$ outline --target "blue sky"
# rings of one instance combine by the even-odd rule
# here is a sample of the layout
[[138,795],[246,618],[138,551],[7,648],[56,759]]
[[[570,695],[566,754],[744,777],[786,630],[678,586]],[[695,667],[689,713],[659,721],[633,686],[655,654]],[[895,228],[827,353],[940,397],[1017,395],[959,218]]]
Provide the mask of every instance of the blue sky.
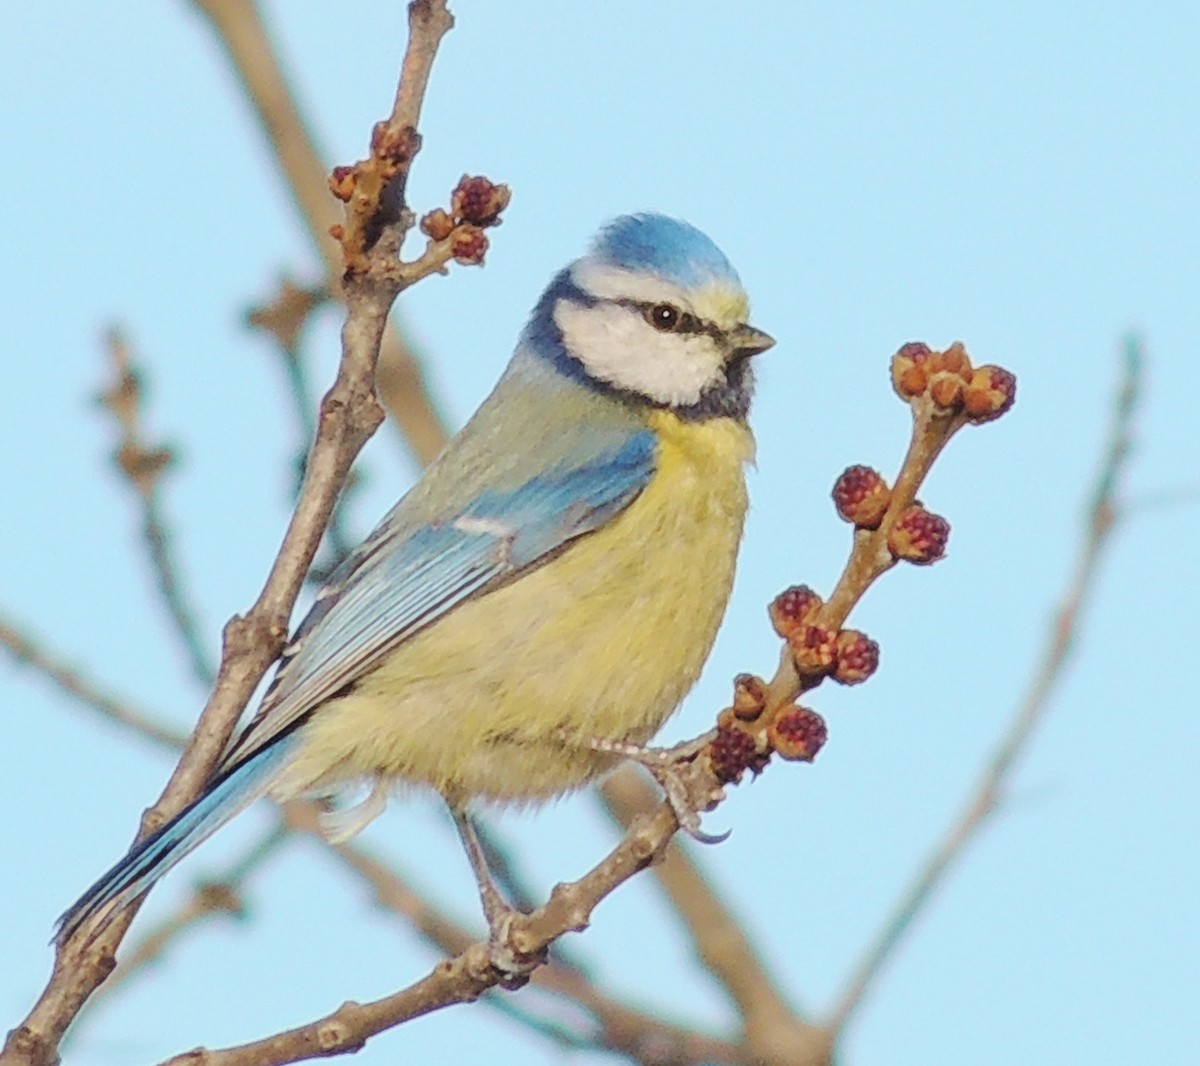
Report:
[[[664,736],[679,739],[705,728],[739,670],[769,671],[775,652],[763,607],[787,583],[831,586],[849,541],[827,500],[834,476],[854,461],[896,469],[908,418],[887,384],[887,356],[905,340],[964,341],[977,360],[1003,363],[1020,376],[1018,406],[1001,423],[964,433],[938,465],[923,498],[954,525],[947,561],[889,574],[854,617],[884,648],[880,674],[862,689],[817,694],[832,737],[814,767],[776,766],[712,817],[734,836],[702,857],[799,1005],[826,1008],[909,874],[949,821],[1020,697],[1075,556],[1084,498],[1109,419],[1121,336],[1137,329],[1148,348],[1146,392],[1126,494],[1133,505],[1190,485],[1191,503],[1135,508],[1120,529],[1051,715],[1012,782],[1012,796],[882,978],[845,1044],[846,1063],[1192,1062],[1200,964],[1196,697],[1187,658],[1197,642],[1195,522],[1200,445],[1192,383],[1200,328],[1200,156],[1196,5],[951,4],[461,3],[433,75],[411,198],[418,209],[439,205],[464,170],[509,182],[515,194],[484,271],[458,269],[406,292],[401,309],[447,418],[460,423],[488,391],[542,285],[612,215],[651,207],[690,219],[721,243],[752,294],[755,321],[780,341],[761,363],[752,515],[729,619],[704,679]],[[283,530],[295,442],[273,353],[240,322],[283,272],[314,281],[320,269],[217,47],[187,4],[26,5],[0,44],[5,337],[0,427],[0,612],[21,619],[73,662],[175,723],[187,724],[202,703],[155,599],[132,503],[107,462],[112,432],[91,400],[104,380],[102,329],[122,321],[148,366],[152,428],[183,453],[167,497],[180,555],[211,648],[224,621],[253,600]],[[82,1026],[67,1061],[104,1066],[249,1039],[402,986],[427,971],[432,957],[309,842],[294,842],[251,883],[252,922],[218,924],[186,942]],[[24,1013],[49,969],[52,919],[122,849],[170,770],[165,758],[59,699],[36,677],[0,661],[1,848],[12,875],[0,879],[0,1008],[6,1029]],[[372,123],[389,108],[405,28],[401,3],[267,5],[330,163],[360,158]],[[619,993],[715,1027],[731,1018],[723,998],[697,970],[649,878],[606,901],[578,948]],[[443,1012],[375,1041],[357,1061],[600,1062],[601,1056],[565,1055],[484,1006]],[[454,912],[474,921],[473,885],[449,830],[429,803],[395,804],[368,837]],[[612,841],[603,817],[587,795],[500,823],[539,887],[581,873]],[[193,880],[222,871],[270,822],[256,810],[210,843],[154,893],[141,927],[177,906]],[[352,520],[364,531],[414,477],[386,430],[369,446]],[[327,381],[336,359],[336,315],[327,313],[308,337],[316,376]]]

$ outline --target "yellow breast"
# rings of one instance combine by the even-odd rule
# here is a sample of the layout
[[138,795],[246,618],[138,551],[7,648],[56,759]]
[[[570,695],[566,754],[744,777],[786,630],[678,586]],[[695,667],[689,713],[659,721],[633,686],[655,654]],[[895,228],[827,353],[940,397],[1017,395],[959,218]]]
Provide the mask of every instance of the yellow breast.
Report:
[[711,648],[728,599],[747,503],[743,467],[754,455],[749,429],[727,418],[689,424],[666,412],[653,412],[648,421],[658,438],[656,475],[640,496],[608,526],[575,542],[557,558],[508,585],[462,605],[402,646],[347,696],[326,705],[303,730],[304,744],[278,791],[287,794],[362,776],[380,776],[429,785],[446,795],[521,802],[542,799],[581,785],[612,763],[585,746],[589,737],[643,743],[656,732],[694,683]]

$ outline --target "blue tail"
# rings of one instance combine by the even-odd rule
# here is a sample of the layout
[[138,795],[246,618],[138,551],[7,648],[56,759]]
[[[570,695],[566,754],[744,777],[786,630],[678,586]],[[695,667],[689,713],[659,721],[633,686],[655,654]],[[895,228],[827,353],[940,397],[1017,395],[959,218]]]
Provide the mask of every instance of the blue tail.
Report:
[[269,789],[277,773],[294,749],[296,734],[290,732],[214,780],[200,797],[149,837],[137,844],[84,893],[57,921],[56,941],[64,941],[85,923],[103,912],[105,921],[150,887],[200,844]]

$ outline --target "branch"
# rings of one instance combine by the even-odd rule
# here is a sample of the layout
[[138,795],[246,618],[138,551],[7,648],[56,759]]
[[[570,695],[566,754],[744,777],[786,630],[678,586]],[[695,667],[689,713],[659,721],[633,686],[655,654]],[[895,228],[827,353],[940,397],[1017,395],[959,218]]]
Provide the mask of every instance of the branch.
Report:
[[[523,1022],[544,1035],[575,1048],[603,1048],[627,1054],[638,1061],[669,1062],[676,1066],[751,1062],[745,1049],[734,1043],[665,1022],[599,991],[594,983],[576,966],[555,957],[532,975],[531,982],[543,990],[569,1000],[583,1008],[596,1023],[597,1032],[585,1034],[569,1031],[563,1025],[549,1023],[525,1009],[519,1015]],[[330,845],[326,848],[371,888],[378,905],[405,919],[426,942],[446,955],[458,955],[470,949],[474,939],[470,932],[454,921],[360,843]],[[290,827],[321,839],[314,806],[294,804],[286,808]],[[489,1003],[505,1011],[510,1001],[489,997]],[[656,1057],[647,1059],[648,1049],[654,1049]]]
[[[304,328],[312,312],[329,298],[326,288],[305,289],[286,277],[281,280],[277,294],[270,301],[249,310],[246,316],[247,325],[271,336],[285,374],[292,411],[297,420],[299,448],[295,464],[297,493],[302,484],[307,462],[309,446],[316,434],[315,403],[305,358],[300,343]],[[345,514],[347,501],[358,480],[357,469],[352,471],[339,497],[326,532],[327,547],[333,559],[314,565],[308,576],[310,583],[322,583],[337,565],[354,548],[355,540],[346,527]]]
[[15,662],[29,667],[56,686],[59,690],[75,701],[106,718],[135,731],[158,745],[176,751],[183,748],[187,740],[186,734],[166,726],[149,714],[133,707],[126,701],[110,694],[47,650],[38,640],[12,622],[0,618],[0,643],[10,654]]
[[[339,243],[329,233],[342,219],[328,192],[328,169],[318,152],[296,97],[287,81],[256,4],[244,0],[191,0],[197,10],[207,17],[234,67],[271,147],[283,178],[308,229],[313,244],[325,263],[330,290],[340,298],[343,265]],[[400,430],[418,463],[424,466],[436,456],[449,436],[431,400],[418,360],[395,328],[385,332],[377,370],[377,385],[381,399]],[[412,89],[398,90],[393,114],[414,127],[424,90],[414,78]],[[444,3],[432,7],[444,12]],[[413,75],[422,73],[414,64]]]
[[178,577],[177,565],[171,554],[171,541],[162,515],[161,494],[162,477],[176,457],[168,447],[148,445],[143,436],[141,421],[143,402],[142,376],[127,340],[114,326],[106,334],[106,345],[115,375],[112,384],[97,398],[117,424],[120,436],[113,454],[114,463],[137,494],[141,503],[143,536],[162,597],[195,676],[206,687],[211,686],[216,676],[209,654],[200,637],[194,610],[188,601]]
[[1093,488],[1075,570],[1051,626],[1042,660],[1026,695],[955,822],[926,861],[850,977],[827,1025],[836,1036],[844,1029],[915,920],[941,886],[951,867],[1001,804],[1009,776],[1050,707],[1051,696],[1077,639],[1083,610],[1098,580],[1100,560],[1120,517],[1118,486],[1128,464],[1133,423],[1140,392],[1143,359],[1138,341],[1130,337],[1125,346],[1123,375],[1097,480]]
[[[426,81],[440,40],[453,24],[443,2],[419,0],[410,7],[410,33],[402,75],[422,82],[399,92],[391,116],[375,128],[370,158],[352,169],[358,180],[348,211],[342,251],[347,267],[343,290],[348,311],[342,334],[342,355],[335,383],[322,401],[317,433],[295,511],[262,592],[246,615],[232,619],[225,628],[222,658],[214,688],[187,749],[159,801],[143,817],[141,835],[146,836],[198,795],[224,748],[241,713],[286,641],[290,614],[354,458],[384,417],[374,394],[375,367],[390,308],[400,290],[462,255],[462,234],[458,227],[441,242],[431,241],[424,254],[411,264],[395,262],[412,217],[403,206],[403,189],[419,140],[415,131]],[[51,979],[27,1018],[10,1033],[0,1057],[3,1066],[51,1066],[58,1060],[57,1048],[68,1025],[114,965],[114,951],[137,911],[136,903],[115,916],[102,933],[89,937],[88,929],[57,947]],[[481,261],[478,240],[470,248],[479,254],[467,261]]]
[[[744,928],[705,878],[689,849],[675,846],[666,850],[663,861],[654,867],[654,873],[690,935],[697,958],[727,992],[741,1014],[743,1041],[756,1055],[755,1061],[794,1063],[816,1060],[828,1052],[828,1040],[822,1028],[806,1024],[786,1001],[778,985],[746,935]],[[602,795],[609,812],[622,827],[628,829],[638,815],[656,804],[657,794],[634,770],[623,768],[603,781]]]

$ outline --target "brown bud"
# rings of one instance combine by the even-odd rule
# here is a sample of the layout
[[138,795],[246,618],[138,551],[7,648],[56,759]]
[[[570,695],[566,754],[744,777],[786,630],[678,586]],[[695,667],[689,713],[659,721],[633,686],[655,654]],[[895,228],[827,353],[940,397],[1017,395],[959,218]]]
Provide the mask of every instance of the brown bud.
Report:
[[742,673],[735,678],[732,711],[737,718],[744,721],[752,721],[761,715],[766,706],[767,692],[766,683],[760,678],[753,675]]
[[953,409],[960,406],[965,386],[960,374],[943,371],[934,375],[930,380],[929,389],[930,396],[939,407],[946,409]]
[[838,515],[858,528],[867,529],[877,529],[891,501],[891,492],[886,482],[878,472],[866,465],[855,465],[844,470],[835,483],[832,495]]
[[452,250],[452,256],[458,262],[465,265],[482,265],[489,243],[487,238],[482,229],[471,225],[460,225],[456,230],[453,237]]
[[808,675],[819,675],[829,672],[835,664],[837,633],[823,625],[811,624],[800,627],[791,633],[787,638],[798,673]]
[[333,195],[342,202],[348,202],[353,194],[356,184],[357,178],[354,167],[348,166],[335,166],[332,171],[329,180],[329,186]]
[[371,143],[371,151],[373,156],[380,161],[389,165],[386,170],[393,171],[400,165],[410,162],[421,148],[421,137],[412,126],[394,128],[386,121],[380,121],[372,128]]
[[790,587],[776,597],[769,606],[769,614],[774,628],[781,637],[787,639],[794,630],[812,620],[823,603],[821,597],[805,584]]
[[714,775],[721,784],[738,782],[745,771],[749,770],[756,775],[761,772],[769,759],[769,753],[761,753],[753,736],[744,730],[734,727],[719,726],[716,736],[709,746],[709,757]]
[[1004,368],[989,365],[976,368],[964,394],[964,408],[970,421],[977,423],[983,423],[999,417],[1008,411],[1015,401],[1016,387],[1016,376]]
[[434,241],[446,240],[454,230],[455,223],[452,217],[445,211],[439,208],[431,211],[421,218],[420,227],[423,233]]
[[452,195],[452,214],[467,222],[482,226],[497,224],[501,212],[506,208],[511,199],[511,191],[506,185],[493,183],[485,177],[463,175]]
[[894,389],[903,399],[907,400],[923,392],[927,383],[927,376],[922,366],[933,354],[928,346],[920,342],[911,342],[902,346],[893,357],[891,365],[892,380]]
[[827,740],[827,726],[822,717],[810,709],[794,705],[781,713],[768,727],[767,738],[771,748],[785,760],[798,761],[812,761]]
[[919,504],[913,504],[903,512],[888,535],[888,547],[894,557],[922,565],[933,563],[943,557],[951,528],[946,519],[927,511]]
[[957,375],[965,382],[970,382],[972,374],[972,367],[970,359],[964,345],[960,342],[956,341],[941,354],[941,369]]
[[837,661],[833,676],[834,680],[842,684],[851,685],[863,682],[876,671],[879,661],[879,644],[860,631],[847,629],[838,634],[837,643]]

